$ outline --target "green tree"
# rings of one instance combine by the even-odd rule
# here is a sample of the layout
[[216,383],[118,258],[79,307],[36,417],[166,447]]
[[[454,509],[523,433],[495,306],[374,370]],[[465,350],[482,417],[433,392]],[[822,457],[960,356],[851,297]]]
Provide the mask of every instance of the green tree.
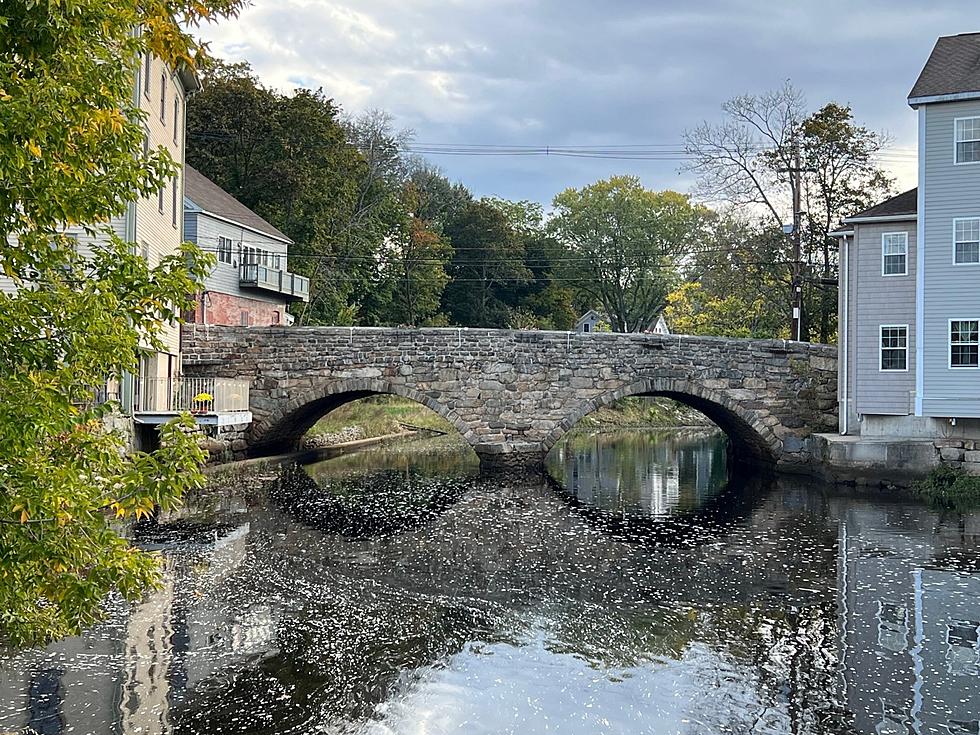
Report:
[[299,323],[350,324],[361,318],[361,305],[375,278],[375,258],[383,242],[402,224],[406,213],[399,200],[401,183],[391,158],[397,154],[398,141],[393,141],[384,119],[366,117],[357,121],[344,121],[339,107],[320,90],[299,90],[289,96],[263,87],[247,66],[214,63],[205,74],[205,89],[188,104],[188,162],[292,238],[292,267],[311,278],[310,302],[299,307]]
[[[134,600],[156,579],[157,560],[130,547],[113,522],[175,505],[186,488],[200,485],[203,453],[181,423],[161,430],[161,451],[124,456],[121,437],[105,426],[106,407],[93,405],[96,387],[135,369],[144,344],[157,345],[162,323],[175,320],[209,262],[190,246],[152,269],[103,224],[125,212],[128,203],[155,194],[177,170],[164,149],[143,154],[143,115],[132,99],[138,58],[150,51],[173,67],[194,62],[202,52],[185,30],[214,14],[235,13],[239,0],[71,0],[54,4],[11,0],[0,9],[0,236],[0,270],[16,289],[0,292],[0,636],[19,642],[69,634],[98,618],[105,595],[113,589]],[[83,226],[100,237],[85,260],[76,254],[65,229]]]
[[468,202],[453,219],[446,224],[445,231],[453,247],[453,257],[448,269],[450,279],[443,296],[444,311],[454,323],[467,326],[490,327],[505,327],[509,325],[513,286],[530,280],[530,274],[524,263],[525,252],[522,238],[514,231],[505,215],[492,205],[484,201]]
[[[758,95],[741,95],[723,104],[724,120],[716,124],[707,122],[686,133],[686,151],[693,159],[686,169],[698,175],[697,194],[707,201],[727,205],[755,216],[760,227],[778,235],[784,223],[793,222],[792,202],[797,189],[804,212],[801,228],[804,299],[803,332],[824,342],[832,340],[836,331],[836,295],[837,261],[836,242],[828,234],[843,217],[874,204],[889,193],[892,183],[877,164],[877,155],[888,142],[884,136],[857,125],[849,107],[832,102],[809,114],[803,94],[788,83],[780,89]],[[784,235],[779,262],[788,261],[792,257],[791,239]],[[799,179],[789,174],[797,166],[802,170]]]
[[690,203],[686,196],[670,191],[658,192],[645,189],[635,176],[619,176],[598,182],[579,190],[569,189],[556,196],[550,228],[563,250],[559,271],[570,286],[594,300],[609,316],[613,330],[621,332],[642,331],[650,327],[666,305],[667,295],[680,279],[679,265],[684,256],[693,250],[701,235],[701,228],[708,211]]

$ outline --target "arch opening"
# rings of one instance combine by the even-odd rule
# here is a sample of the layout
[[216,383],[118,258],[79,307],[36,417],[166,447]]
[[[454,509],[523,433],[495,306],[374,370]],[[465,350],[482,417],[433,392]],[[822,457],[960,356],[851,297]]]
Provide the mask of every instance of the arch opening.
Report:
[[[323,419],[339,409],[348,408],[347,417],[356,420],[372,419],[379,427],[397,425],[397,413],[415,414],[427,420],[418,425],[422,428],[435,428],[462,436],[469,443],[468,428],[454,412],[429,397],[414,390],[375,380],[332,381],[329,385],[317,387],[292,399],[268,418],[253,425],[250,433],[249,456],[263,456],[300,450],[306,436]],[[367,399],[373,399],[373,410],[355,409]],[[324,431],[329,431],[332,422],[325,422]],[[412,412],[411,406],[419,407],[420,411]]]
[[781,443],[769,428],[756,421],[753,412],[722,394],[685,380],[657,379],[645,379],[587,401],[558,425],[545,442],[544,447],[546,452],[550,451],[564,435],[577,426],[582,419],[600,409],[609,407],[622,399],[632,397],[664,397],[695,410],[701,414],[726,435],[730,444],[730,460],[735,464],[776,465]]

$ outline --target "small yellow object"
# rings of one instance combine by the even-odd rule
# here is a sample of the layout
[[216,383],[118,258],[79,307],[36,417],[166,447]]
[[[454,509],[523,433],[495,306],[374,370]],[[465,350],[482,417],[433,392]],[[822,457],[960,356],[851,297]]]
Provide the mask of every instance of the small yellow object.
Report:
[[193,401],[198,402],[209,402],[213,400],[213,396],[206,392],[202,392],[193,397]]

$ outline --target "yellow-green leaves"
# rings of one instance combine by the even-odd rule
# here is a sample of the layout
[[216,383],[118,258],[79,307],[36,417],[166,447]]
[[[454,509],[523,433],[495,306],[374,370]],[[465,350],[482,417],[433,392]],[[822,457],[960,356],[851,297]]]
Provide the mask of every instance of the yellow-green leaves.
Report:
[[[175,174],[176,162],[162,149],[143,154],[143,116],[132,97],[138,58],[150,50],[172,65],[198,57],[200,49],[183,29],[209,17],[236,11],[241,0],[63,0],[59,2],[4,1],[0,25],[0,271],[21,288],[14,294],[0,292],[0,641],[24,642],[71,634],[98,619],[103,599],[112,589],[133,600],[155,581],[156,559],[131,548],[116,522],[147,517],[157,507],[174,508],[185,490],[200,486],[203,456],[187,418],[161,431],[162,449],[151,454],[126,455],[123,437],[108,428],[106,407],[96,405],[96,393],[125,372],[133,372],[147,346],[159,345],[163,322],[178,315],[211,262],[190,246],[150,267],[104,225],[126,211],[127,203],[156,193]],[[86,240],[86,258],[76,254],[73,241],[63,234],[70,225]]]

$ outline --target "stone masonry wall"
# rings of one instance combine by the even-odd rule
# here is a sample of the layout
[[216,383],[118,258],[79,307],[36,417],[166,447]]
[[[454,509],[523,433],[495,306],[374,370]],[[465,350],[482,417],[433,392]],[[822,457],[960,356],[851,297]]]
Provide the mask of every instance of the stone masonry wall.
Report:
[[419,401],[448,419],[483,457],[517,453],[539,458],[584,415],[626,396],[655,394],[676,398],[702,411],[728,433],[735,445],[735,458],[791,465],[810,461],[809,435],[836,427],[836,347],[779,341],[677,336],[462,329],[388,329],[325,327],[297,328],[245,328],[186,325],[183,338],[184,374],[251,379],[250,407],[255,419],[245,438],[251,455],[294,449],[302,436],[325,413],[344,402],[375,393],[392,393]]

